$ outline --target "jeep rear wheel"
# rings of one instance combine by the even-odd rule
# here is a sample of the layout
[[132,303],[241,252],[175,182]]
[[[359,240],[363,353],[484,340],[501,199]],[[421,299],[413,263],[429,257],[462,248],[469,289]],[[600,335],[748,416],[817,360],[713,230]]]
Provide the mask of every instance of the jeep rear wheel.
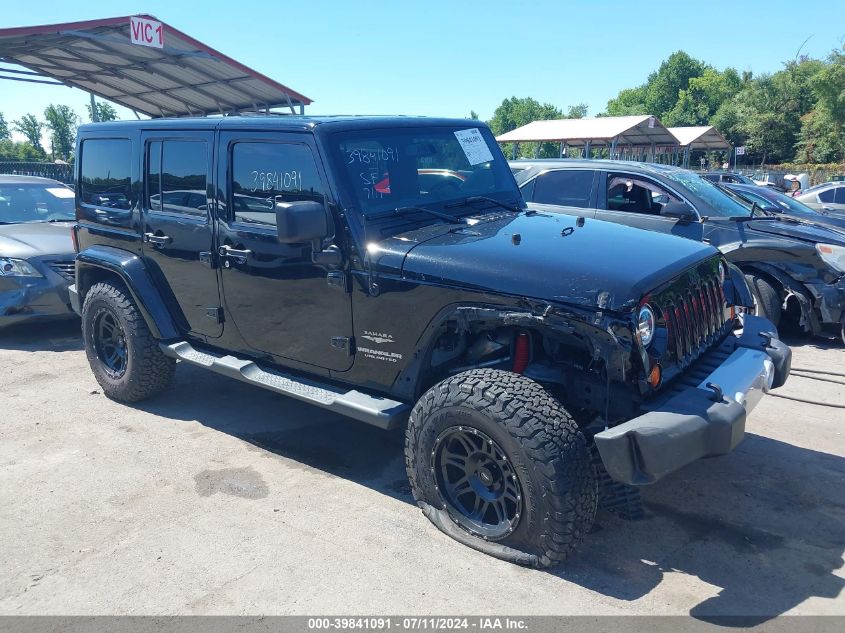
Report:
[[107,396],[119,401],[134,402],[142,400],[163,391],[172,381],[175,370],[175,361],[163,354],[142,317],[123,286],[117,282],[102,282],[94,285],[85,296],[82,314],[82,326],[87,358],[97,381]]
[[479,369],[458,374],[432,387],[417,403],[410,416],[406,437],[405,460],[414,498],[431,520],[446,533],[479,550],[515,562],[541,567],[560,563],[581,540],[593,524],[597,503],[597,483],[586,440],[567,411],[539,384],[523,376],[501,370]]

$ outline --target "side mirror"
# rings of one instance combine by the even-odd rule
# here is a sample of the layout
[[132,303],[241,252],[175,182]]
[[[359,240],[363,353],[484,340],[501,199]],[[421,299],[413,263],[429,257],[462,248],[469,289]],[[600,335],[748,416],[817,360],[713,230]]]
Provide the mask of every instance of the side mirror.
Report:
[[288,203],[277,203],[275,207],[277,234],[277,241],[284,244],[312,242],[326,237],[329,231],[327,213],[323,205],[314,201],[297,201]]
[[692,208],[688,204],[681,202],[668,202],[661,208],[660,213],[662,216],[673,217],[683,221],[691,221],[695,219],[695,214]]

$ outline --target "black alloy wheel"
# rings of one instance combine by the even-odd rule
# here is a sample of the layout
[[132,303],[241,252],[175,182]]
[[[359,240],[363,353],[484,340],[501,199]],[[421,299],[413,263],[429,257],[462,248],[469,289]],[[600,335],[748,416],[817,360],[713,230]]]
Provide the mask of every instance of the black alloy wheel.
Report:
[[103,308],[95,318],[95,347],[97,355],[107,371],[113,378],[118,379],[126,372],[128,354],[126,336],[117,316],[109,308]]
[[455,521],[465,529],[487,540],[495,541],[507,537],[517,528],[522,512],[522,494],[518,478],[511,462],[502,448],[488,436],[475,428],[463,426],[453,426],[444,430],[436,439],[431,458],[431,466],[441,498]]

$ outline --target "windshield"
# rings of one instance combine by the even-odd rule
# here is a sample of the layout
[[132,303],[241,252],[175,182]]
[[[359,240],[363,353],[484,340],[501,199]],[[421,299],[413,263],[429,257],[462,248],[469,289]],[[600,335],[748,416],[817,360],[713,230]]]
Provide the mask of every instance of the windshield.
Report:
[[0,183],[0,224],[11,224],[37,222],[62,221],[70,221],[75,219],[74,202],[74,191],[67,187],[57,182],[44,184],[18,183]]
[[377,216],[402,207],[429,206],[476,196],[488,196],[500,194],[503,201],[521,200],[510,170],[488,128],[442,127],[419,127],[382,129],[339,133],[332,137],[332,153],[342,166],[347,192],[368,217]]
[[739,194],[751,200],[756,200],[759,204],[764,205],[768,208],[782,212],[787,212],[797,216],[812,220],[816,220],[820,219],[817,212],[790,196],[785,195],[778,192],[768,191],[765,194],[754,191],[743,190]]
[[730,193],[692,172],[683,170],[670,170],[665,172],[665,176],[681,185],[690,193],[706,204],[706,208],[699,208],[700,215],[705,216],[730,217],[742,217],[749,216],[751,211],[751,205],[746,203],[736,194]]

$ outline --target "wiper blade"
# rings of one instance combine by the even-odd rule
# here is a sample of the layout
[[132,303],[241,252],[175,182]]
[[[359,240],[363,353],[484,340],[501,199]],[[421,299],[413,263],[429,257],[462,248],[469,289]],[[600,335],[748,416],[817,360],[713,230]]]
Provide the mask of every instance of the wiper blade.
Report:
[[487,202],[495,205],[515,213],[519,213],[523,210],[518,207],[502,202],[494,198],[483,196],[471,196],[457,202],[455,202],[445,205],[446,208],[451,208],[469,205],[479,202]]
[[467,221],[452,215],[424,207],[410,206],[396,208],[392,213],[392,215],[401,215],[416,212],[424,212],[436,217],[443,219],[451,223],[458,224],[463,224]]
[[750,216],[738,216],[728,218],[734,221],[742,222],[755,221],[783,221],[781,217],[777,216]]

